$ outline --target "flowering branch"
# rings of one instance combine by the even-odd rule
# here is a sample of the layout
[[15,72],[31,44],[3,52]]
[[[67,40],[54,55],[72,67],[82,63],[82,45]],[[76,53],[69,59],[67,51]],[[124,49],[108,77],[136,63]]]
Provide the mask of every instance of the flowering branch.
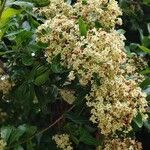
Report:
[[[37,133],[36,133],[27,139],[26,139],[23,141],[19,143],[16,144],[19,145],[20,145],[25,143],[34,138],[34,137],[39,135],[45,132],[55,125],[61,120],[62,120],[64,116],[64,112],[62,115],[51,124],[47,127]],[[75,106],[76,105],[72,105],[67,111],[68,112],[70,112]],[[17,145],[13,145],[8,147],[5,149],[10,149],[16,146]]]

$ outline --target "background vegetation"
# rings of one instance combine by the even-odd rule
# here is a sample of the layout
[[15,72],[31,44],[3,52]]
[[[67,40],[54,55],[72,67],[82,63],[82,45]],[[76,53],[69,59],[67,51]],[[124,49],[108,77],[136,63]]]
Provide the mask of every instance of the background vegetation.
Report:
[[[44,57],[44,49],[46,45],[37,43],[35,40],[35,31],[39,25],[43,23],[45,18],[42,17],[32,11],[33,6],[40,7],[46,6],[49,2],[46,0],[6,0],[1,0],[0,13],[0,67],[4,69],[4,74],[9,74],[15,86],[12,87],[12,91],[8,95],[4,95],[4,91],[0,93],[0,99],[1,97],[0,105],[1,111],[7,113],[0,116],[1,136],[7,143],[6,149],[10,149],[21,150],[25,149],[30,150],[34,149],[39,150],[56,150],[55,143],[52,141],[51,136],[60,130],[66,131],[71,134],[71,136],[78,150],[84,150],[82,149],[90,150],[95,149],[96,146],[102,143],[103,137],[97,139],[96,128],[87,119],[87,115],[89,115],[89,111],[85,106],[84,97],[88,91],[79,85],[72,84],[69,88],[78,91],[77,99],[75,103],[72,107],[67,103],[62,100],[59,91],[68,74],[66,70],[60,66],[59,58],[54,59],[52,64],[47,63]],[[134,52],[143,56],[149,65],[146,69],[141,71],[141,74],[144,74],[146,78],[144,82],[140,85],[144,91],[148,94],[147,99],[149,102],[150,98],[150,29],[150,0],[120,0],[119,3],[123,11],[123,21],[122,32],[125,31],[126,41],[126,49],[128,53]],[[149,140],[150,138],[150,118],[148,122],[143,122],[137,117],[135,129],[137,138],[143,142],[144,149],[150,150]],[[64,121],[68,122],[63,125]]]

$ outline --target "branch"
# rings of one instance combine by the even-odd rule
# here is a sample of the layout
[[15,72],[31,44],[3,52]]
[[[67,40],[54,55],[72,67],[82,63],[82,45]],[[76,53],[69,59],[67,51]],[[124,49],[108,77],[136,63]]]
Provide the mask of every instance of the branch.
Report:
[[[42,130],[39,132],[33,135],[27,139],[19,143],[16,144],[19,145],[20,145],[25,143],[34,138],[34,137],[39,135],[45,132],[55,125],[61,120],[63,119],[64,115],[63,113],[60,117],[47,127]],[[76,106],[74,105],[68,109],[67,112],[69,112]],[[8,148],[7,146],[6,149],[10,149],[16,146],[17,145],[12,145],[11,147],[11,144]]]

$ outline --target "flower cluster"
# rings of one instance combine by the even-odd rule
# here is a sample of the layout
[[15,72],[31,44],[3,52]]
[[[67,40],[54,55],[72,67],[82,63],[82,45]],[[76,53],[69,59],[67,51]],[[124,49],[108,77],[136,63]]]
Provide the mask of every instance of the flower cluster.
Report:
[[[130,125],[133,119],[138,113],[139,111],[142,115],[143,114],[143,118],[146,118],[147,116],[142,113],[145,111],[145,105],[146,107],[147,103],[145,99],[146,96],[137,85],[135,81],[126,79],[122,76],[116,76],[113,79],[105,78],[101,81],[102,85],[101,86],[93,85],[91,94],[87,98],[88,102],[87,103],[88,106],[92,108],[91,111],[92,115],[91,117],[91,121],[95,123],[98,123],[98,126],[103,134],[106,135],[110,133],[115,133],[118,129],[119,131],[123,130],[125,132],[132,129]],[[124,129],[127,128],[126,130]]]
[[131,56],[128,58],[126,63],[121,66],[123,67],[122,74],[123,74],[127,77],[125,78],[132,78],[133,81],[134,79],[137,83],[141,83],[144,79],[144,76],[143,75],[139,73],[141,71],[147,67],[147,64],[141,56],[137,56],[135,53],[131,53]]
[[84,19],[86,21],[93,26],[94,25],[97,23],[102,27],[105,28],[114,28],[116,24],[122,24],[122,22],[119,16],[122,15],[122,12],[118,5],[116,0],[88,0],[85,2],[81,1],[83,0],[78,0],[76,4],[74,6],[75,14],[78,16],[82,16]]
[[[85,1],[79,0],[72,6],[66,3],[62,0],[51,1],[50,5],[39,10],[44,13],[48,20],[37,29],[37,42],[47,43],[49,45],[45,52],[48,62],[52,63],[53,58],[60,54],[61,58],[61,64],[68,69],[71,70],[68,76],[69,80],[74,80],[77,76],[81,85],[85,86],[91,84],[91,92],[86,96],[87,104],[91,109],[91,121],[98,124],[98,126],[103,134],[107,136],[110,134],[114,134],[118,131],[128,132],[132,129],[130,125],[134,117],[140,112],[144,120],[147,116],[145,115],[145,108],[147,105],[146,96],[138,85],[137,80],[132,75],[132,73],[136,74],[136,70],[133,59],[128,58],[124,50],[124,43],[125,37],[114,29],[116,24],[121,23],[119,16],[122,14],[120,8],[115,0],[89,0]],[[64,148],[66,144],[62,146],[60,146],[65,135],[58,135],[54,137],[57,144],[60,148]],[[82,19],[84,23],[83,31],[87,29],[85,36],[81,35],[79,20]],[[100,79],[100,85],[95,82],[94,74]],[[66,92],[62,91],[62,97],[66,98]],[[85,25],[88,28],[84,29]],[[68,137],[66,141],[70,140]]]
[[6,145],[6,142],[5,141],[1,139],[0,142],[0,150],[4,150]]
[[109,140],[109,139],[105,141],[105,146],[104,150],[142,150],[142,145],[141,143],[134,140],[130,138],[127,138],[123,139],[117,139]]
[[81,16],[82,16],[87,23],[91,26],[92,26],[98,23],[98,24],[104,28],[114,28],[116,24],[122,24],[122,20],[119,18],[122,13],[122,12],[117,3],[117,1],[113,0],[86,0],[88,1],[77,0],[77,1],[72,7],[70,4],[64,3],[64,0],[52,0],[50,3],[50,5],[45,7],[38,10],[40,14],[42,14],[46,16],[48,18],[52,18],[59,14],[67,16],[69,18],[75,18]]
[[73,10],[71,5],[63,2],[65,1],[63,0],[51,0],[49,5],[45,7],[38,9],[39,14],[43,15],[48,18],[52,18],[56,16],[57,14],[61,14],[69,17],[69,16],[73,15]]
[[85,85],[93,78],[93,73],[98,73],[99,77],[104,77],[109,75],[113,75],[117,73],[119,68],[121,64],[125,62],[126,55],[123,51],[124,47],[124,43],[123,40],[125,39],[123,35],[119,34],[117,31],[113,30],[107,32],[102,29],[97,30],[96,28],[89,30],[86,38],[80,36],[79,30],[79,26],[76,20],[72,19],[69,20],[66,16],[57,15],[57,16],[47,21],[39,27],[37,32],[38,36],[37,41],[45,42],[49,44],[49,46],[46,50],[47,61],[51,63],[53,58],[59,54],[61,54],[61,64],[69,69],[71,68],[74,70],[74,74],[78,74],[80,77],[80,83]]
[[63,150],[73,150],[72,146],[71,145],[70,138],[69,140],[69,135],[67,134],[60,134],[58,135],[57,133],[56,135],[51,138],[56,142],[58,148],[62,149]]

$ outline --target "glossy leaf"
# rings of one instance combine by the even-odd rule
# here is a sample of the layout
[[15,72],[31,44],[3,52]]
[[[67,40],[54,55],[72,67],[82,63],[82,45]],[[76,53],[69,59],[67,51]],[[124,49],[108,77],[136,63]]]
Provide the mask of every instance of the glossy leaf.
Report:
[[138,113],[136,117],[135,117],[133,121],[134,121],[139,128],[141,128],[143,126],[143,122],[142,117],[140,113]]

